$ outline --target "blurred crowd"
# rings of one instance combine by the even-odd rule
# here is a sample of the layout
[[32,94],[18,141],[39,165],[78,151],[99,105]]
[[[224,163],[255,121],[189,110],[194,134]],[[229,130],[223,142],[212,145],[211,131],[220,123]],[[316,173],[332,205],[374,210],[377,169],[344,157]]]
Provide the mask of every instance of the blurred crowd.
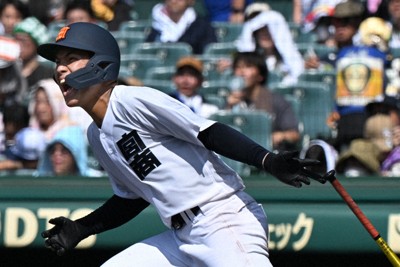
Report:
[[0,171],[1,175],[18,174],[41,176],[61,176],[74,175],[97,177],[105,175],[90,151],[86,138],[86,129],[92,120],[79,108],[68,108],[58,87],[53,78],[54,64],[37,56],[36,48],[45,42],[53,41],[62,27],[75,22],[87,22],[96,23],[109,30],[117,40],[122,51],[120,78],[120,84],[135,86],[150,86],[163,91],[187,105],[198,115],[217,120],[224,115],[237,115],[231,126],[247,133],[252,122],[251,115],[257,111],[268,114],[268,132],[249,134],[250,138],[262,135],[268,141],[269,149],[277,151],[298,150],[301,156],[321,160],[320,171],[325,172],[333,169],[347,177],[374,175],[396,177],[400,174],[400,0],[293,0],[279,1],[287,10],[275,8],[277,1],[236,0],[204,1],[186,0],[144,1],[124,0],[0,0]]

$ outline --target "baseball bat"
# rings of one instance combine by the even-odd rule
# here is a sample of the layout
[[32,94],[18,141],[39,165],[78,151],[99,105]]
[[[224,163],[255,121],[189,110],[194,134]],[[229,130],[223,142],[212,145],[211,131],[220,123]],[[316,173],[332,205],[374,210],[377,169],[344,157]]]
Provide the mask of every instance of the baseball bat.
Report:
[[377,244],[394,267],[400,267],[400,259],[393,251],[386,242],[380,235],[379,233],[367,217],[362,211],[346,190],[338,180],[336,179],[334,170],[331,170],[324,176],[332,185],[352,211],[356,216],[361,223]]

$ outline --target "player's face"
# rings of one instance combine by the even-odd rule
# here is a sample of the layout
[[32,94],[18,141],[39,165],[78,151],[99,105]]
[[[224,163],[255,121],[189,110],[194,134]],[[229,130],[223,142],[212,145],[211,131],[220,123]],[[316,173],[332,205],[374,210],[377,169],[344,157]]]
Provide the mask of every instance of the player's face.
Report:
[[55,75],[55,79],[57,83],[62,91],[65,101],[68,106],[82,106],[84,99],[84,95],[88,95],[86,91],[89,90],[85,88],[80,90],[74,89],[65,83],[65,80],[68,75],[80,69],[84,68],[87,64],[90,58],[90,53],[84,51],[73,49],[65,48],[67,49],[60,49],[57,54],[55,62],[56,64]]

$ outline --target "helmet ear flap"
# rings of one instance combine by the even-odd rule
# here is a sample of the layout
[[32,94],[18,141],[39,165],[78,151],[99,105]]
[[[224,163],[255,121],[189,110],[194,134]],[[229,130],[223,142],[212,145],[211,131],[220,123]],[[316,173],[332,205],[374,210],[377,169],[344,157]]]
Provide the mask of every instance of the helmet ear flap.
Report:
[[66,76],[66,84],[76,89],[83,89],[95,84],[100,83],[104,81],[111,80],[117,80],[119,71],[119,62],[117,63],[114,58],[104,55],[98,56],[94,55],[89,61],[85,67],[74,72]]

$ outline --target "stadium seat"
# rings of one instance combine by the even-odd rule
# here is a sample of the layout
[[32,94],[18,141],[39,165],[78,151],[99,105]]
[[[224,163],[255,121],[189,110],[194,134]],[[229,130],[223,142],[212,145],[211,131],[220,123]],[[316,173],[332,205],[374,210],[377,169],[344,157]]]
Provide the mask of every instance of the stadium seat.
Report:
[[308,70],[304,72],[299,76],[299,82],[306,82],[304,83],[311,82],[320,82],[324,83],[328,85],[330,89],[332,94],[332,98],[336,97],[335,96],[336,90],[336,77],[337,75],[335,70],[329,70],[325,71],[321,70]]
[[310,50],[313,50],[317,56],[321,58],[326,56],[331,53],[336,53],[336,48],[327,46],[322,44],[314,43],[301,42],[296,44],[299,51],[304,58]]
[[265,112],[261,111],[242,111],[238,112],[228,111],[220,111],[210,116],[210,119],[232,126],[232,127],[240,129],[241,132],[261,145],[268,149],[272,149],[272,140],[271,136],[272,128],[272,123],[273,119],[271,115]]
[[181,42],[173,43],[168,43],[154,42],[150,43],[146,42],[144,43],[139,43],[134,46],[130,54],[137,55],[145,55],[150,56],[157,60],[158,62],[157,66],[175,66],[177,60],[184,56],[192,55],[192,49],[190,45],[186,43],[179,43]]
[[154,67],[159,65],[159,59],[153,56],[149,55],[137,55],[129,54],[121,57],[121,67],[120,74],[122,74],[125,76],[133,76],[141,80],[143,80],[145,77],[146,72],[148,68]]
[[208,56],[223,56],[229,58],[231,58],[233,54],[237,51],[235,44],[232,42],[226,42],[222,43],[211,43],[207,45],[206,46],[204,50],[203,55]]
[[230,59],[225,56],[211,55],[204,55],[204,54],[200,56],[196,56],[203,62],[203,72],[204,80],[207,82],[226,82],[232,73],[232,69],[230,68],[226,69],[225,71],[221,72],[218,70],[218,64],[220,60],[225,59]]
[[175,91],[174,83],[170,80],[151,80],[145,79],[142,81],[144,86],[147,86],[158,90],[163,92],[167,94],[169,94]]
[[218,42],[232,42],[236,40],[240,34],[242,30],[243,24],[234,23],[226,22],[212,22],[212,26],[214,27]]
[[152,67],[146,70],[145,79],[148,80],[170,81],[171,81],[176,69],[175,66],[168,66],[164,67]]
[[302,26],[297,24],[293,22],[288,22],[289,28],[290,31],[294,42],[297,43],[315,43],[317,38],[315,34],[311,32],[305,32],[302,30]]
[[127,32],[118,31],[112,33],[114,37],[117,41],[120,48],[121,54],[122,55],[130,54],[133,49],[134,46],[139,43],[143,43],[145,40],[145,34],[141,32],[137,32],[134,34],[127,33]]
[[332,98],[331,91],[328,85],[322,82],[304,82],[291,85],[285,85],[279,84],[271,85],[270,89],[275,92],[285,95],[290,95],[298,100],[300,103],[298,114],[298,118],[300,123],[300,130],[303,136],[303,140],[307,139],[330,138],[332,133],[326,123],[326,120],[334,108],[334,98]]
[[130,35],[136,34],[138,32],[143,33],[145,37],[146,36],[148,35],[151,29],[151,20],[149,19],[138,19],[140,20],[135,20],[125,21],[121,22],[118,32],[127,33]]
[[226,99],[226,98],[230,92],[228,82],[223,82],[219,81],[217,82],[204,82],[201,91],[204,96],[215,96],[221,98]]

